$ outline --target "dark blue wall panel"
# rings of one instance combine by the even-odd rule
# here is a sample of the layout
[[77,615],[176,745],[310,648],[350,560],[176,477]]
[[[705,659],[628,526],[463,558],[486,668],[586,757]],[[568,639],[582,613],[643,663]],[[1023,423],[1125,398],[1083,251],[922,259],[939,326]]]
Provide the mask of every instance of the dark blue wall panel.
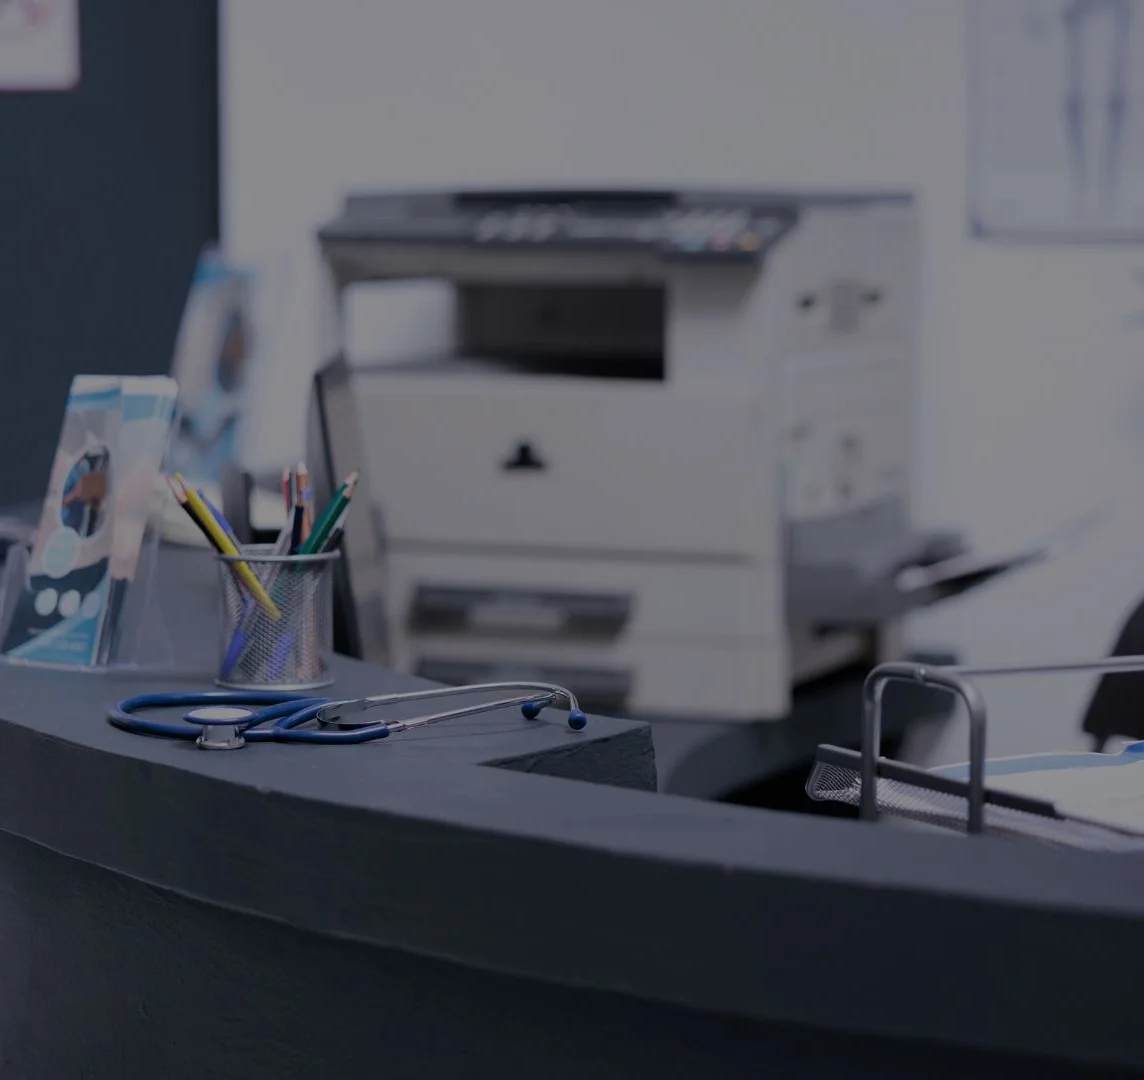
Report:
[[218,231],[217,1],[207,0],[100,0],[81,4],[81,83],[71,92],[0,94],[0,506],[38,497],[45,488],[69,381],[75,373],[153,374],[166,372],[197,253]]

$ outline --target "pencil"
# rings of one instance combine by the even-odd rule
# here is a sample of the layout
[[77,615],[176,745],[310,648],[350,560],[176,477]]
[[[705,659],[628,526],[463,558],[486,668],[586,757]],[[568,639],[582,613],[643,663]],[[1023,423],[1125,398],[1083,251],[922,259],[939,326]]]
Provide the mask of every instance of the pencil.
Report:
[[238,545],[238,540],[229,522],[222,513],[206,496],[201,488],[196,492],[207,509],[230,538],[234,544]]
[[[307,620],[300,652],[299,661],[305,678],[320,677],[322,661],[315,627],[311,621]],[[324,540],[311,554],[328,554],[336,549],[342,538],[345,522],[350,508],[348,498],[329,531]],[[320,569],[307,579],[303,584],[306,610],[310,610],[320,586],[320,576],[324,571]]]
[[[179,473],[175,473],[175,478],[182,487],[188,503],[196,512],[197,516],[201,521],[201,526],[222,554],[230,556],[241,555],[240,551],[199,498],[197,492],[187,488],[184,479]],[[283,616],[280,611],[248,564],[242,560],[231,563],[235,572],[255,599],[271,619],[278,621]]]
[[330,531],[321,549],[323,553],[328,553],[333,551],[338,548],[343,536],[345,523],[350,509],[348,504],[340,514],[333,527]]
[[314,525],[313,508],[313,493],[306,463],[299,463],[296,473],[297,497],[303,508],[302,542],[307,541]]
[[[200,511],[190,504],[187,498],[185,486],[177,486],[170,476],[165,476],[166,481],[175,499],[200,531],[213,549],[220,554],[224,554],[223,550],[218,544],[214,536],[208,529],[200,515]],[[241,590],[245,587],[245,583],[233,564],[227,567]]]
[[359,475],[355,470],[340,487],[314,527],[308,540],[302,549],[302,554],[311,554],[322,551],[325,544],[337,520],[348,506],[357,484]]
[[292,477],[289,486],[289,497],[287,517],[291,533],[291,538],[289,554],[293,555],[298,554],[304,539],[303,533],[304,519],[304,509],[298,496],[297,477]]
[[[244,610],[231,638],[222,666],[221,674],[224,679],[230,678],[233,669],[243,662],[252,633],[260,613],[258,605],[248,596],[244,605]],[[279,533],[273,552],[276,556],[288,555],[289,551],[290,533],[288,527]],[[272,587],[282,567],[278,563],[267,578],[266,585],[268,589]]]
[[185,488],[178,488],[171,477],[167,476],[166,481],[175,499],[203,534],[212,547],[218,552],[222,552],[200,517],[198,511],[188,503]]

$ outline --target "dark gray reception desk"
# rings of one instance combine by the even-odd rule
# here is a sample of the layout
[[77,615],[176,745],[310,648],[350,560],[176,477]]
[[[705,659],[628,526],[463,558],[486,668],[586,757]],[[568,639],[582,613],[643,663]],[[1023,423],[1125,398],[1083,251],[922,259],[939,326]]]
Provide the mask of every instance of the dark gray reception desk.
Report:
[[[1144,963],[1144,861],[748,809],[658,794],[649,728],[597,717],[577,735],[556,714],[533,724],[505,711],[357,747],[254,745],[221,754],[114,730],[103,719],[108,703],[142,689],[207,687],[213,640],[209,617],[211,568],[184,553],[169,553],[161,597],[180,652],[180,671],[154,679],[68,675],[0,666],[0,1076],[7,1078],[122,1078],[591,1077],[1038,1077],[1120,1075],[1144,1062],[1144,1033],[1134,995]],[[383,691],[413,682],[348,660],[337,665],[337,694]]]

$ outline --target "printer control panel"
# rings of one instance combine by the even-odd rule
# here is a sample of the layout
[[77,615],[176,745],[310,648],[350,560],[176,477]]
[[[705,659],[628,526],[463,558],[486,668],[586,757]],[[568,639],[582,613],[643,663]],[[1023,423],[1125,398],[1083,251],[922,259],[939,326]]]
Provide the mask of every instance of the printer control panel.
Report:
[[753,258],[762,252],[788,225],[787,217],[777,212],[760,212],[754,208],[727,206],[674,208],[655,212],[623,212],[593,211],[571,206],[525,204],[486,211],[475,219],[473,241],[482,246],[586,248],[646,248],[678,255]]
[[474,247],[484,250],[618,253],[646,254],[654,257],[754,263],[760,261],[783,235],[795,226],[806,201],[790,194],[713,191],[516,189],[483,191],[368,194],[347,196],[341,216],[318,231],[323,245],[342,243],[397,246]]

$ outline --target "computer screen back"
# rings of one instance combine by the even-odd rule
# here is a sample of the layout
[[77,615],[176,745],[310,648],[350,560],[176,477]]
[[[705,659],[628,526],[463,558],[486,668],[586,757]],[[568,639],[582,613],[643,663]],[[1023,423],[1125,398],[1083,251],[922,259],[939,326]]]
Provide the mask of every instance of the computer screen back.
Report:
[[353,396],[350,370],[343,357],[338,356],[315,374],[311,390],[307,434],[307,457],[317,506],[324,506],[349,473],[359,472],[358,486],[347,519],[342,545],[342,558],[335,574],[334,651],[382,665],[389,661],[385,600],[385,553],[381,523],[369,483],[356,403]]

